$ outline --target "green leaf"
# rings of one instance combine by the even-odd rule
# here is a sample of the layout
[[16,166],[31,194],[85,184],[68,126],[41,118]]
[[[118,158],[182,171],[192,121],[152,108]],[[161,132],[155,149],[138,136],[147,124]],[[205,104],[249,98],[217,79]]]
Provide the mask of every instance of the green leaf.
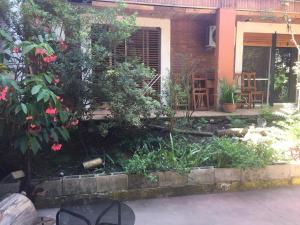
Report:
[[15,115],[17,115],[21,110],[21,105],[18,105],[15,109]]
[[43,99],[45,103],[49,100],[50,96],[48,91],[45,91],[45,94]]
[[10,42],[13,42],[13,40],[10,34],[4,30],[2,29],[0,29],[0,35],[5,39]]
[[59,128],[61,127],[57,128],[57,129],[61,135],[64,139],[66,141],[67,141],[71,138],[70,137],[68,130],[64,128]]
[[27,114],[28,110],[27,111],[27,106],[23,103],[21,103],[22,112],[23,110],[24,114],[28,115]]
[[37,102],[42,101],[40,100],[44,99],[45,95],[45,91],[43,90],[38,94],[37,98]]
[[20,92],[21,90],[17,83],[15,81],[11,81],[11,83],[10,83],[15,89],[16,90]]
[[36,48],[37,45],[35,44],[29,44],[31,45],[26,45],[22,47],[22,51],[24,55],[25,55],[31,51],[35,48]]
[[55,105],[57,104],[57,97],[56,99],[57,96],[52,92],[50,92],[50,95]]
[[50,45],[46,42],[44,42],[39,45],[40,47],[45,49],[46,51],[47,49],[48,54],[51,55],[55,52],[54,51]]
[[47,143],[49,142],[49,138],[48,133],[44,130],[42,134],[43,136],[44,141]]
[[23,154],[25,154],[28,148],[27,137],[25,136],[22,137],[16,140],[15,145],[16,143],[16,145],[20,150]]
[[52,83],[52,77],[50,75],[46,74],[44,74],[44,77],[46,81],[50,84]]
[[54,130],[55,129],[51,129],[51,136],[54,140],[56,143],[58,140],[58,136]]
[[31,90],[31,94],[34,95],[38,93],[42,87],[42,85],[35,85]]
[[31,150],[32,150],[35,155],[41,147],[39,142],[38,141],[36,137],[31,137],[30,140],[31,146]]
[[68,120],[69,114],[67,112],[61,111],[60,113],[59,111],[59,116],[61,121],[64,123]]

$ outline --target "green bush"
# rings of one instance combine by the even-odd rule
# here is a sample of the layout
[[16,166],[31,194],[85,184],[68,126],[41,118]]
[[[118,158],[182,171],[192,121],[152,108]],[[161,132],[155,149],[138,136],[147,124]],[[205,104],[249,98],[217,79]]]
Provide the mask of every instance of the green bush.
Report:
[[110,100],[110,111],[113,115],[113,119],[117,125],[126,126],[142,126],[142,118],[149,118],[152,112],[160,107],[160,103],[153,98],[154,94],[152,88],[149,88],[145,82],[146,79],[151,80],[154,75],[150,69],[143,66],[143,64],[133,64],[124,62],[126,63],[119,64],[112,70],[105,74],[105,78],[102,85],[103,89],[105,89],[109,100]]
[[247,127],[247,121],[245,119],[233,118],[229,118],[230,122],[230,127],[235,128],[243,128]]
[[284,120],[278,121],[276,124],[280,127],[287,131],[289,138],[291,138],[293,140],[300,140],[300,115],[298,112],[290,115],[287,115]]
[[274,118],[273,111],[272,107],[268,106],[263,106],[260,111],[260,116],[263,118],[268,122],[272,122]]
[[244,169],[254,167],[263,167],[271,163],[275,157],[275,153],[273,149],[264,144],[255,145],[228,138],[213,138],[206,142],[198,143],[191,143],[187,140],[183,138],[175,138],[175,141],[170,135],[170,140],[161,142],[159,149],[145,150],[141,149],[135,152],[132,158],[127,161],[124,166],[125,171],[130,174],[147,175],[152,171],[158,171],[175,170],[182,173],[187,172],[193,167],[212,166],[219,168],[227,168],[232,167]]
[[135,152],[132,158],[128,160],[125,166],[125,171],[131,174],[147,175],[150,171],[160,171],[175,170],[180,172],[184,172],[188,171],[191,167],[195,167],[200,164],[199,159],[196,155],[201,149],[201,145],[194,143],[189,143],[186,139],[182,138],[178,139],[174,142],[171,135],[169,141],[161,141],[158,149],[154,149],[148,150],[141,149]]
[[203,159],[202,164],[204,166],[213,166],[219,168],[226,168],[233,167],[240,168],[244,169],[254,167],[263,167],[271,163],[272,163],[275,154],[273,149],[269,147],[265,144],[253,145],[255,144],[246,143],[236,140],[229,138],[214,138],[211,142],[207,143],[204,149],[199,153],[199,157]]

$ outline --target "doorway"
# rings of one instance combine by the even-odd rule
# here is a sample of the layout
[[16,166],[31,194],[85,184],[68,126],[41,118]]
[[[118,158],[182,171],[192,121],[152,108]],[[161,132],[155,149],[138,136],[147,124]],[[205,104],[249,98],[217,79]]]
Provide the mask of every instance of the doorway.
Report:
[[[293,67],[297,59],[297,52],[296,48],[278,47],[276,50],[275,59],[274,80],[274,103],[282,103],[295,102],[296,98],[296,76],[294,73]],[[243,72],[256,72],[257,88],[258,91],[263,91],[265,97],[264,102],[268,103],[270,92],[270,87],[269,89],[270,81],[271,57],[271,47],[249,46],[244,46],[243,63]]]

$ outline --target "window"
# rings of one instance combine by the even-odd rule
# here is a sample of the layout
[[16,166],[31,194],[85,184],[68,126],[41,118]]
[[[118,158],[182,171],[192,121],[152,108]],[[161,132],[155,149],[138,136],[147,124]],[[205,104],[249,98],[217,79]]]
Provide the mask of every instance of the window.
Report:
[[160,53],[161,45],[160,47],[161,39],[161,32],[160,28],[139,28],[133,33],[131,37],[123,43],[116,47],[114,54],[113,62],[121,62],[129,60],[135,60],[154,70],[157,75],[154,80],[158,80],[152,86],[154,90],[158,93],[160,93],[160,86],[161,84],[160,79],[157,79],[160,73],[160,66],[161,58]]

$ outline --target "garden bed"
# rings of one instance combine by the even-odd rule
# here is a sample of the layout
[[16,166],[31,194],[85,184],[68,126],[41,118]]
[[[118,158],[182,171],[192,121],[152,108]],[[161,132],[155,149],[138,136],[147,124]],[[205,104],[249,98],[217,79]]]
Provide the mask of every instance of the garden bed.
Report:
[[[214,159],[213,154],[221,155],[218,151],[221,145],[222,155],[226,158],[226,154],[232,153],[235,158],[244,157],[246,162],[250,157],[248,155],[244,155],[239,154],[245,143],[251,143],[261,139],[271,147],[271,142],[275,147],[279,146],[282,153],[291,155],[291,151],[283,148],[287,148],[287,144],[280,146],[277,142],[288,141],[285,137],[291,135],[283,128],[276,124],[285,121],[281,118],[271,119],[265,127],[258,127],[257,122],[259,117],[228,117],[220,118],[193,118],[189,120],[186,118],[177,119],[176,123],[171,136],[168,128],[169,120],[148,120],[143,127],[136,128],[132,127],[115,127],[111,129],[105,134],[101,134],[101,128],[106,125],[105,121],[97,122],[82,122],[78,130],[71,133],[71,141],[64,144],[63,150],[59,152],[54,152],[46,148],[35,157],[33,163],[33,178],[40,179],[45,179],[58,176],[70,176],[80,174],[106,174],[125,171],[146,174],[142,170],[143,163],[142,159],[134,165],[134,160],[140,157],[145,159],[148,155],[150,160],[157,164],[153,159],[153,155],[160,158],[171,157],[170,153],[175,149],[176,165],[172,162],[167,162],[168,166],[161,165],[149,166],[153,168],[145,168],[151,171],[161,170],[178,169],[183,171],[192,167],[210,166],[221,167],[247,167],[247,165],[238,164],[230,160],[220,164],[220,160]],[[23,159],[18,152],[8,151],[3,151],[0,155],[0,179],[11,171],[23,169]],[[102,166],[95,169],[85,170],[82,165],[82,162],[100,157],[105,162]],[[260,155],[266,163],[258,162],[258,166],[253,160],[248,166],[252,167],[267,165],[279,160],[269,155]],[[293,151],[293,156],[287,160],[297,160],[300,152],[290,146]],[[266,151],[265,146],[261,145],[257,152]],[[198,162],[194,162],[197,157],[202,157]],[[206,154],[197,154],[200,150]],[[184,162],[190,158],[190,162]],[[298,132],[296,128],[296,135]]]
[[[62,202],[74,199],[83,199],[107,197],[124,200],[131,200],[135,199],[185,195],[216,192],[222,192],[253,189],[256,189],[300,184],[300,164],[286,164],[284,165],[272,165],[265,168],[243,170],[235,168],[215,168],[211,167],[201,168],[194,168],[189,173],[183,174],[173,171],[159,172],[151,174],[158,179],[152,180],[142,176],[122,174],[102,175],[90,175],[70,176],[48,180],[35,180],[34,183],[39,187],[44,189],[44,194],[37,196],[35,203],[37,207],[58,207]],[[19,186],[16,182],[15,184],[4,184],[0,185],[0,195],[13,191],[12,186]]]
[[[223,118],[195,119],[187,122],[186,118],[177,120],[176,125],[171,133],[168,129],[169,122],[165,120],[149,120],[141,127],[112,127],[106,135],[102,135],[101,130],[105,122],[98,123],[82,122],[78,130],[71,134],[72,139],[61,152],[53,152],[46,149],[35,157],[33,163],[33,185],[37,191],[34,195],[34,199],[39,207],[54,207],[67,200],[81,198],[100,198],[104,196],[123,200],[130,199],[196,194],[223,191],[229,191],[297,184],[300,184],[300,165],[287,164],[299,158],[299,151],[295,151],[293,156],[289,146],[284,146],[277,144],[288,142],[292,136],[300,134],[297,128],[298,119],[292,120],[279,118],[273,119],[263,126],[258,126],[259,117],[244,118],[238,117],[225,117]],[[10,152],[2,160],[9,162],[7,171],[22,169],[21,158]],[[98,157],[102,158],[104,163],[99,167],[87,170],[83,168],[82,162]],[[11,192],[18,192],[20,183],[7,183],[0,185],[0,194]],[[202,132],[213,133],[212,137],[197,134]],[[164,127],[162,130],[152,126]],[[296,138],[294,144],[299,142],[299,138]],[[279,161],[286,164],[278,165]],[[183,130],[189,132],[177,132]]]

